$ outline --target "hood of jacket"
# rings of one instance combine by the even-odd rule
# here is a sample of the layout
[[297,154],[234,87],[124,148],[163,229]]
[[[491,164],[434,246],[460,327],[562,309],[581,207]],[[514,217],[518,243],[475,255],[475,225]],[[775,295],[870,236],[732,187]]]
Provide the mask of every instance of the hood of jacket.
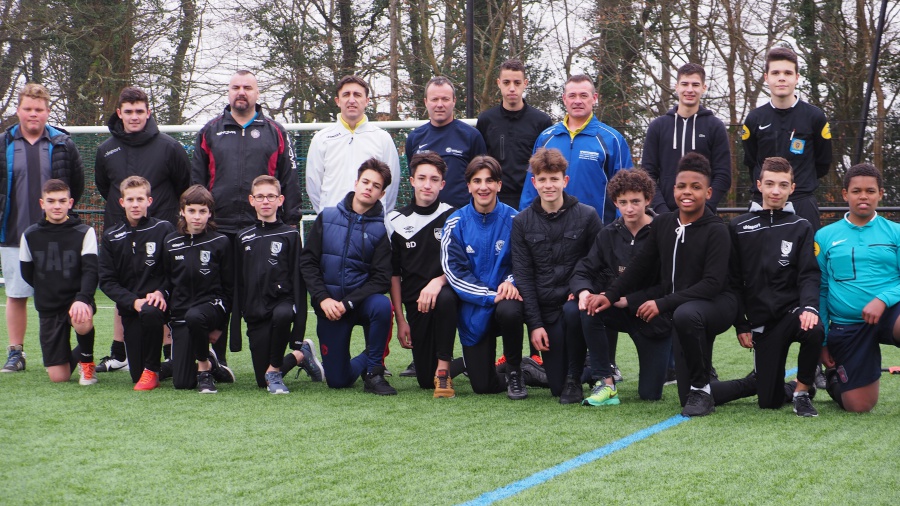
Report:
[[159,133],[159,129],[157,124],[153,115],[149,116],[145,127],[142,131],[131,133],[127,133],[124,128],[124,124],[117,114],[113,113],[109,118],[107,125],[110,132],[114,137],[127,146],[141,146],[153,140]]

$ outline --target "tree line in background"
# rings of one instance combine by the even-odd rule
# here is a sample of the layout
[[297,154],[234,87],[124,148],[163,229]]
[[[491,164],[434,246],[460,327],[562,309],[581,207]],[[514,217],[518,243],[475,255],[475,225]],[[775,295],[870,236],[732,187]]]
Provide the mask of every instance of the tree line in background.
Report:
[[[253,0],[238,3],[219,0],[7,0],[0,9],[0,118],[4,127],[15,121],[16,92],[24,81],[40,81],[54,92],[53,121],[65,125],[102,125],[113,111],[119,90],[130,83],[148,89],[160,124],[202,123],[221,110],[227,78],[237,68],[253,69],[259,78],[267,114],[287,122],[332,121],[336,114],[333,85],[341,75],[357,72],[372,83],[376,119],[423,119],[423,86],[433,75],[446,75],[458,83],[458,110],[465,109],[465,2],[441,0]],[[529,68],[528,103],[559,116],[562,84],[569,73],[586,73],[594,77],[600,97],[597,112],[599,119],[621,129],[638,157],[646,125],[673,105],[674,72],[683,62],[696,62],[706,66],[710,88],[704,103],[729,125],[739,125],[748,112],[766,97],[762,74],[764,52],[773,45],[788,45],[801,56],[802,98],[825,110],[832,123],[837,168],[825,185],[836,186],[841,169],[852,164],[881,0],[641,0],[480,0],[475,2],[475,111],[485,110],[499,101],[494,81],[497,65],[510,56],[524,60]],[[900,114],[894,106],[900,88],[900,28],[896,23],[900,4],[890,2],[872,103],[872,117],[862,157],[887,170],[900,170]],[[734,150],[734,167],[743,174],[739,150]],[[738,128],[729,129],[737,145]]]

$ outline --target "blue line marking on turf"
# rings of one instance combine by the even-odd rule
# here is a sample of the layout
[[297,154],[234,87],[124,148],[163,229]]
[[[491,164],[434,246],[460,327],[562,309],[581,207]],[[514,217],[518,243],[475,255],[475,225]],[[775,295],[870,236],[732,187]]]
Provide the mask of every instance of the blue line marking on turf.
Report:
[[[526,478],[484,494],[470,501],[461,504],[460,506],[486,506],[515,495],[528,489],[546,482],[560,475],[589,463],[593,462],[614,452],[625,448],[636,442],[643,440],[657,433],[680,424],[691,419],[680,415],[676,415],[671,418],[606,445],[544,470],[538,472]],[[796,374],[797,367],[785,371],[785,379]]]
[[657,433],[689,420],[690,418],[677,415],[660,423],[634,433],[616,441],[534,474],[524,479],[486,493],[462,505],[465,506],[485,506],[517,494],[527,489],[541,484],[562,474],[604,457],[614,452],[625,448],[636,442],[643,440]]

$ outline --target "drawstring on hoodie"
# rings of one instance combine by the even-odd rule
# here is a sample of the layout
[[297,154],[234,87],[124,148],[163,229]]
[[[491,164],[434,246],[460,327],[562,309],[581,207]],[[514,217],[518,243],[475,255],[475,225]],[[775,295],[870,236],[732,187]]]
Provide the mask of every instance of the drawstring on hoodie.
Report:
[[[696,151],[696,129],[697,113],[696,113],[688,118],[683,118],[684,126],[682,133],[681,154],[682,158],[685,154],[685,137],[687,128],[687,122],[693,118],[691,151]],[[674,117],[675,127],[673,130],[673,149],[678,149],[677,136],[677,121],[679,118],[677,112]]]
[[680,220],[680,218],[676,218],[677,223],[675,243],[673,251],[672,268],[671,281],[672,279],[672,290],[674,294],[676,289],[675,284],[675,278],[677,250],[678,249],[679,239],[681,243],[685,243],[686,229],[692,223],[683,224]]

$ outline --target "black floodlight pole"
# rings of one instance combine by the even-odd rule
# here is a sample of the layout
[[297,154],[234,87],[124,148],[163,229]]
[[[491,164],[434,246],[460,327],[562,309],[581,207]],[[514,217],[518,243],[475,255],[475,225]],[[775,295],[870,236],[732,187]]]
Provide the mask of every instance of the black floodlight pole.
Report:
[[474,118],[474,88],[475,84],[474,73],[474,0],[467,0],[466,5],[466,17],[465,21],[466,37],[466,118]]
[[879,20],[869,70],[861,120],[856,151],[856,158],[855,163],[860,163],[862,159],[869,107],[871,97],[873,90],[875,76],[877,71],[882,37],[886,19],[886,13],[888,0],[882,0]]

